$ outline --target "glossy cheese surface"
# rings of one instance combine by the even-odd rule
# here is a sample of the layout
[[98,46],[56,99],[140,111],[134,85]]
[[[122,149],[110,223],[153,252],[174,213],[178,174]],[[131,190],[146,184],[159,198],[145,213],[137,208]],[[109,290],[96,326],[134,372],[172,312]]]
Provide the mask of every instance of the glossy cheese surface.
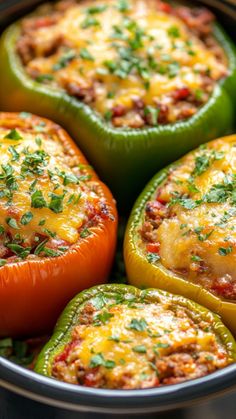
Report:
[[[235,225],[236,215],[236,137],[233,136],[214,141],[183,158],[178,166],[170,171],[167,181],[158,189],[155,202],[151,200],[146,209],[146,220],[142,228],[143,242],[147,249],[157,251],[158,259],[163,266],[194,282],[199,284],[219,295],[232,299],[236,298],[235,268],[236,264],[236,229]],[[152,209],[155,207],[157,212],[155,216],[148,215],[148,206]],[[153,229],[148,240],[147,233],[148,223],[152,223]]]
[[101,220],[101,212],[106,209],[106,201],[92,171],[82,158],[70,147],[56,125],[48,125],[44,120],[22,113],[17,121],[0,118],[0,239],[1,265],[5,264],[4,260],[16,257],[55,256],[60,255],[72,245],[92,234],[88,228],[97,225]]
[[226,365],[229,360],[225,349],[209,323],[200,319],[194,320],[194,315],[186,308],[171,303],[142,303],[134,300],[126,304],[117,304],[110,301],[110,305],[102,310],[95,310],[89,302],[82,311],[79,317],[80,324],[72,330],[72,340],[65,349],[63,353],[57,356],[52,367],[52,375],[64,381],[91,386],[109,388],[142,388],[175,383],[204,375]]
[[[159,105],[168,106],[168,114],[166,122],[174,122],[178,119],[184,119],[182,105],[175,107],[173,101],[179,98],[179,89],[186,89],[180,93],[180,100],[186,99],[196,107],[187,106],[190,117],[194,109],[206,101],[216,82],[227,74],[227,65],[223,50],[217,43],[207,45],[205,41],[187,25],[174,9],[168,10],[168,6],[163,7],[163,3],[155,0],[130,0],[125,2],[112,0],[68,2],[61,13],[60,1],[54,11],[42,9],[41,18],[30,21],[23,26],[23,37],[18,44],[19,50],[26,64],[27,72],[38,81],[63,88],[70,94],[88,103],[108,120],[113,119],[114,125],[135,126],[141,116],[137,111],[143,103],[142,118],[150,125],[157,125],[157,113],[164,109]],[[210,32],[207,20],[206,31]],[[151,110],[149,106],[157,111]]]

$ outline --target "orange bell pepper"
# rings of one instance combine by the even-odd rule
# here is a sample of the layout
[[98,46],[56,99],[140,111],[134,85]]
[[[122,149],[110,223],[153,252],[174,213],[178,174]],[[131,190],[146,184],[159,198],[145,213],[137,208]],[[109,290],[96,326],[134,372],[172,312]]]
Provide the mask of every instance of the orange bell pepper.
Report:
[[[6,128],[11,131],[5,138],[9,138],[9,147],[14,146],[17,154],[19,145],[23,140],[22,133],[36,137],[42,136],[42,147],[49,137],[54,139],[62,145],[67,157],[72,158],[73,163],[82,167],[82,180],[78,182],[78,189],[82,182],[82,187],[92,183],[96,188],[98,199],[103,201],[106,211],[100,213],[95,224],[89,227],[89,235],[81,234],[76,242],[67,247],[67,251],[56,253],[51,249],[47,250],[49,255],[32,254],[32,248],[27,257],[10,256],[11,260],[1,259],[0,276],[0,336],[21,336],[41,334],[51,329],[62,309],[75,294],[84,289],[106,281],[112,264],[116,242],[117,214],[114,200],[108,188],[102,183],[67,133],[60,127],[51,121],[27,114],[0,113],[0,138],[2,129]],[[6,209],[12,214],[16,213],[15,220],[17,227],[16,233],[21,233],[24,226],[22,220],[17,219],[17,211],[21,207],[15,209],[14,202]],[[62,214],[56,209],[50,212],[50,207],[47,203],[45,211],[56,220]],[[0,224],[4,224],[6,220],[3,216],[2,207],[9,205],[1,197],[0,202]],[[37,206],[36,208],[27,208],[28,212],[33,211],[38,214],[45,210]],[[10,222],[8,217],[8,229],[13,234],[14,223]],[[39,174],[35,176],[40,183],[44,175]],[[49,177],[45,184],[50,185]],[[22,179],[22,186],[26,180]],[[45,239],[50,241],[50,236]],[[25,194],[25,200],[29,199]],[[18,160],[22,159],[18,155]]]

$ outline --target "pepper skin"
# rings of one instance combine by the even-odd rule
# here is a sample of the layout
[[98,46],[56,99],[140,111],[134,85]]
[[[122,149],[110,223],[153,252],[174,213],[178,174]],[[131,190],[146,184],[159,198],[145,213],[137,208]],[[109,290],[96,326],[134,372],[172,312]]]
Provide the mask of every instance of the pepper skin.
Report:
[[0,109],[8,111],[28,111],[49,118],[62,125],[70,134],[78,144],[82,151],[97,171],[99,175],[110,187],[122,211],[130,207],[140,190],[157,170],[194,148],[200,144],[223,135],[232,131],[234,114],[233,100],[236,89],[236,56],[234,46],[219,26],[214,25],[214,35],[225,51],[228,58],[230,75],[216,85],[212,95],[207,103],[192,117],[187,120],[168,125],[138,129],[115,129],[106,123],[87,105],[65,93],[48,86],[43,85],[33,80],[27,75],[15,50],[16,42],[20,33],[19,23],[15,23],[6,30],[2,37],[0,47],[0,85],[5,87],[0,89]]
[[[221,321],[219,317],[205,308],[186,298],[155,289],[140,290],[134,287],[121,284],[108,284],[94,287],[79,294],[69,303],[59,318],[54,330],[52,337],[42,350],[39,356],[35,367],[35,371],[40,374],[52,377],[52,368],[53,362],[58,355],[60,357],[67,344],[72,343],[72,334],[73,328],[80,324],[78,320],[82,309],[86,303],[90,303],[90,308],[94,303],[97,307],[98,301],[104,301],[108,304],[110,299],[114,298],[118,305],[122,301],[126,301],[128,308],[130,303],[140,302],[161,303],[166,307],[170,306],[187,308],[193,321],[205,321],[211,325],[214,334],[218,336],[223,345],[226,349],[231,363],[236,360],[236,345],[234,339],[231,334]],[[96,353],[96,342],[94,342],[94,351],[91,353]],[[114,329],[118,334],[120,329]],[[105,299],[102,299],[104,295]],[[146,342],[144,338],[143,342]]]
[[[125,235],[124,248],[124,255],[128,279],[131,284],[142,288],[151,287],[156,287],[191,299],[217,313],[234,334],[236,333],[236,306],[235,302],[223,298],[215,295],[209,290],[205,289],[200,285],[189,281],[183,277],[167,269],[159,261],[156,265],[149,262],[139,245],[140,241],[139,232],[143,221],[143,216],[147,202],[151,200],[164,183],[171,172],[181,161],[181,159],[156,174],[153,178],[147,185],[137,200],[135,204],[129,219]],[[230,143],[234,143],[236,136],[224,137]],[[214,141],[208,144],[214,144]],[[175,246],[173,241],[173,247]]]
[[86,175],[91,175],[91,179],[98,185],[99,196],[104,198],[112,217],[106,217],[99,219],[99,223],[90,229],[91,233],[88,237],[81,238],[65,252],[56,257],[36,257],[5,264],[0,269],[0,336],[28,336],[39,335],[51,330],[60,312],[72,297],[79,291],[96,284],[106,281],[113,261],[116,241],[117,214],[113,198],[107,187],[99,181],[95,173],[88,164],[84,157],[67,133],[60,127],[51,121],[30,115],[0,113],[0,126],[10,129],[22,127],[31,129],[43,123],[46,131],[56,136],[73,158],[76,164],[86,165],[84,169]]

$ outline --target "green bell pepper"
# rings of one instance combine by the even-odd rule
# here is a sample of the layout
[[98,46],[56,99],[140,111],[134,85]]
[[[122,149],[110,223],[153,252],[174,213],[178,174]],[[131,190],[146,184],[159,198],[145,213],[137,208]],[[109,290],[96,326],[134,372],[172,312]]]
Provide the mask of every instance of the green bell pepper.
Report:
[[[156,287],[191,299],[217,313],[235,336],[236,332],[236,305],[235,300],[226,298],[222,295],[218,295],[211,290],[206,288],[196,280],[189,280],[186,276],[166,268],[159,257],[155,258],[155,253],[148,253],[142,243],[140,232],[144,222],[146,206],[148,202],[155,201],[159,191],[162,189],[169,176],[181,163],[186,164],[187,158],[197,151],[197,149],[178,161],[173,163],[160,171],[150,180],[138,198],[134,206],[129,218],[125,234],[124,247],[124,256],[126,269],[129,283],[135,286],[142,288]],[[236,135],[232,135],[227,137],[210,142],[209,145],[215,147],[211,150],[217,150],[217,145],[223,141],[227,144],[234,144],[236,140]],[[183,237],[190,226],[180,224],[180,230]],[[214,224],[214,218],[212,224],[207,226],[210,231],[212,226],[221,224]],[[209,241],[209,249],[213,248],[214,242]],[[206,165],[201,174],[208,169],[207,160],[205,160]],[[199,242],[206,240],[203,235],[199,237]],[[209,208],[209,212],[214,214],[214,206]],[[207,156],[205,147],[201,154]],[[212,203],[217,207],[217,202],[213,199]],[[154,242],[154,246],[159,246],[158,242]],[[173,238],[173,248],[176,246]],[[226,207],[223,215],[227,214]],[[229,261],[225,260],[226,267]],[[210,178],[210,172],[206,175]],[[227,229],[224,225],[222,229]],[[187,230],[181,230],[183,227]],[[160,252],[158,248],[157,254]],[[231,174],[227,173],[228,177]],[[211,235],[210,240],[213,240]],[[186,212],[188,210],[186,205]],[[185,253],[183,251],[183,258]],[[166,204],[168,208],[168,202]]]
[[208,102],[190,119],[169,125],[136,129],[115,128],[102,120],[89,106],[61,91],[55,88],[41,84],[31,79],[26,73],[16,50],[16,42],[20,34],[20,26],[19,22],[9,27],[3,35],[0,44],[0,109],[8,111],[25,111],[32,112],[51,119],[63,125],[74,139],[104,181],[110,186],[119,206],[123,209],[130,207],[140,190],[156,171],[198,145],[231,131],[233,127],[234,111],[233,101],[236,97],[236,56],[234,46],[220,26],[214,25],[214,35],[227,54],[229,66],[229,75],[216,86]]
[[[61,315],[57,323],[52,337],[42,350],[36,364],[35,371],[46,376],[57,378],[54,373],[56,363],[64,364],[65,368],[69,368],[67,377],[73,374],[73,368],[79,365],[80,384],[99,387],[99,383],[93,381],[92,375],[98,372],[109,375],[113,369],[115,378],[122,365],[133,373],[132,364],[137,361],[137,377],[141,374],[139,362],[144,362],[141,367],[151,369],[155,370],[156,380],[150,386],[159,386],[162,379],[155,366],[158,361],[178,352],[178,347],[193,345],[193,341],[198,340],[198,331],[201,336],[199,344],[207,359],[214,357],[218,352],[218,348],[211,346],[212,353],[206,355],[209,348],[207,342],[212,342],[209,333],[223,346],[226,351],[227,364],[236,361],[236,344],[231,334],[223,324],[218,316],[205,308],[186,298],[155,289],[141,290],[131,286],[116,284],[109,284],[94,287],[79,294],[69,303]],[[145,353],[154,350],[156,358],[149,362],[151,358],[145,358]],[[150,312],[145,311],[148,306],[150,310],[156,310],[155,315],[150,315]],[[141,383],[147,379],[147,373],[140,377]],[[91,345],[81,346],[88,338]],[[179,341],[178,330],[182,330],[181,334],[183,340]],[[81,375],[86,369],[89,375],[85,377]],[[119,307],[124,307],[120,318]],[[137,338],[141,344],[134,347]],[[59,379],[63,380],[60,366],[60,375]],[[112,384],[110,388],[121,388]],[[192,337],[191,332],[196,334],[196,338]],[[165,323],[167,318],[168,326],[168,331]],[[67,381],[78,385],[76,381]],[[98,337],[100,326],[102,329]],[[87,362],[83,363],[83,356]],[[187,372],[185,379],[189,379]],[[169,384],[167,380],[162,384]],[[113,336],[108,336],[111,331]],[[202,347],[200,342],[204,342]],[[190,348],[188,353],[192,353]],[[121,364],[121,355],[123,355]]]

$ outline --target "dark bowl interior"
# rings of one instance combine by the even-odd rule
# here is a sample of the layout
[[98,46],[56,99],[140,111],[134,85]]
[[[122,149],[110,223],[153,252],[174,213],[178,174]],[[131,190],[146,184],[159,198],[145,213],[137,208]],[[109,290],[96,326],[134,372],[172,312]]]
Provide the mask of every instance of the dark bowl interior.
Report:
[[[46,404],[63,408],[83,412],[124,413],[160,412],[187,406],[193,402],[213,396],[217,396],[230,390],[236,389],[236,365],[232,365],[224,369],[202,378],[176,385],[153,389],[141,390],[117,391],[87,388],[67,384],[38,375],[7,360],[0,357],[0,386],[10,391],[26,397]],[[236,0],[225,1],[209,0],[204,1],[197,1],[210,7],[216,14],[218,18],[232,38],[236,40]],[[37,4],[42,3],[38,0],[12,0],[0,1],[0,29],[4,29],[6,25],[18,17],[29,11]]]

